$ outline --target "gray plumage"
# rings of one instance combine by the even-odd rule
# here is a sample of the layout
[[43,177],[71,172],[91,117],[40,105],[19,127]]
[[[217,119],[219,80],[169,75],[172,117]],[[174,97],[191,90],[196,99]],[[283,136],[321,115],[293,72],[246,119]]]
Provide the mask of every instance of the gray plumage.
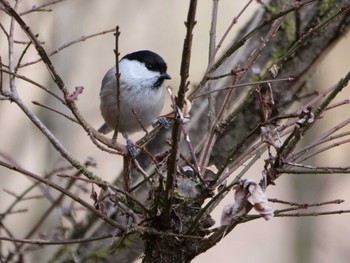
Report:
[[[164,97],[163,80],[172,78],[166,73],[167,67],[164,61],[160,56],[153,52],[144,50],[129,54],[122,58],[119,63],[120,81],[120,99],[119,130],[124,135],[138,131],[142,128],[137,120],[137,116],[145,128],[149,126],[158,118],[164,104]],[[100,96],[101,103],[100,106],[101,113],[105,121],[98,131],[104,134],[106,134],[115,129],[117,117],[117,108],[116,68],[114,67],[107,72],[102,81]],[[136,112],[136,117],[133,110]]]

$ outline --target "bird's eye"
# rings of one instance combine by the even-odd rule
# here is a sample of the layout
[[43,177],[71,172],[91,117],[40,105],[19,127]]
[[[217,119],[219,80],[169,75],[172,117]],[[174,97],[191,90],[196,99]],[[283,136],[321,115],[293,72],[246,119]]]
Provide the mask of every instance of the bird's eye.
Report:
[[147,64],[145,65],[148,70],[153,70],[153,66],[151,64]]

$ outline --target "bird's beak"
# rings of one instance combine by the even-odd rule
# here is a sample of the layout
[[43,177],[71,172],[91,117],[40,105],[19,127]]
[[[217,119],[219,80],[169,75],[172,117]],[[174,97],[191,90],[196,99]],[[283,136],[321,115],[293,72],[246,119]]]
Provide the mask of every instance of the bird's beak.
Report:
[[162,73],[160,76],[160,79],[164,79],[162,80],[167,79],[171,79],[171,76],[170,75],[166,73]]

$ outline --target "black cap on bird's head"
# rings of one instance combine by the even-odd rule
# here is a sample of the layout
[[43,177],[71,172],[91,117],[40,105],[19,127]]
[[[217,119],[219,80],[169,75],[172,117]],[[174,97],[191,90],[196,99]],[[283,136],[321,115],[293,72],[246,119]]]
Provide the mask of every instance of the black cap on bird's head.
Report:
[[134,60],[144,64],[147,69],[154,72],[159,72],[160,74],[159,78],[157,80],[152,86],[156,88],[160,87],[163,83],[165,79],[171,79],[171,76],[166,72],[167,70],[167,65],[161,56],[151,51],[147,50],[140,50],[142,51],[137,51],[126,55],[121,59]]
[[170,75],[166,74],[167,69],[167,65],[161,56],[151,51],[147,50],[140,50],[142,51],[137,51],[126,55],[121,59],[135,60],[139,61],[141,63],[145,64],[146,68],[151,71],[160,72],[162,80],[167,79],[171,79]]

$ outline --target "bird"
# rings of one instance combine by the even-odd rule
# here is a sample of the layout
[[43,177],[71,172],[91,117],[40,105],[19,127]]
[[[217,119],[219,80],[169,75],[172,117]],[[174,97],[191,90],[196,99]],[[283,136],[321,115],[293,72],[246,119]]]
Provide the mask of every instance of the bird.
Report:
[[[134,158],[138,153],[133,142],[129,139],[128,135],[140,130],[144,127],[148,127],[155,123],[164,105],[164,80],[168,80],[172,78],[167,72],[167,65],[162,57],[156,53],[149,50],[140,50],[126,55],[120,60],[118,65],[120,76],[119,80],[120,86],[120,107],[118,129],[126,140],[127,146],[130,153]],[[117,124],[118,110],[116,67],[114,65],[105,75],[102,81],[100,93],[100,108],[101,114],[105,122],[98,130],[100,133],[105,134],[115,130]]]

